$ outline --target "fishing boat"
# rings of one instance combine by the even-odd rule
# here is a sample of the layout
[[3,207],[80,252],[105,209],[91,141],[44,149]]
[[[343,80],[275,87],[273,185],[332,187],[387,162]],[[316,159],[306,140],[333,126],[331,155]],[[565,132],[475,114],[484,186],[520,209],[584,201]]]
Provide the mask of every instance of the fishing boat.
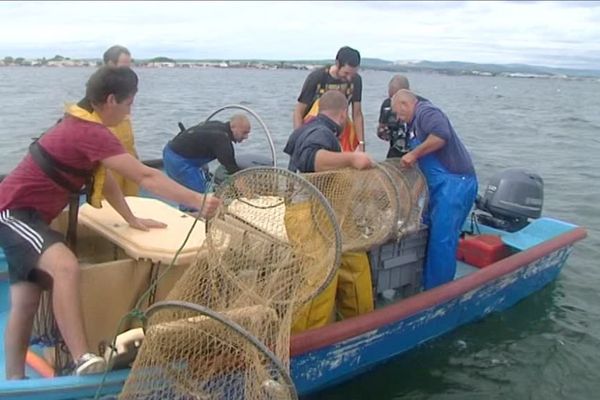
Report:
[[[480,235],[497,235],[510,250],[510,254],[482,268],[477,268],[465,261],[459,261],[456,279],[439,287],[386,304],[365,315],[333,323],[325,327],[294,335],[291,340],[291,375],[299,395],[317,392],[345,381],[395,357],[419,345],[453,330],[460,326],[482,318],[491,313],[506,309],[552,282],[559,274],[575,244],[587,235],[583,228],[551,218],[539,218],[517,232],[508,232],[480,224]],[[28,357],[30,379],[21,381],[0,381],[0,397],[19,399],[71,399],[93,397],[102,379],[102,375],[81,377],[70,376],[50,377],[52,370],[33,350]],[[0,258],[0,324],[5,325],[8,310],[8,278],[3,254]],[[117,394],[127,378],[128,369],[109,371],[102,386],[102,395]],[[110,268],[122,268],[133,263],[133,258],[108,262]],[[172,209],[174,215],[178,210]]]
[[[541,201],[529,201],[536,196],[522,186],[521,178],[536,181],[536,177],[522,171],[511,170],[498,175],[496,181],[490,183],[478,204],[482,216],[464,223],[468,234],[459,245],[457,273],[454,280],[431,290],[422,291],[420,277],[426,241],[426,229],[420,228],[402,238],[371,249],[370,256],[375,291],[378,295],[375,311],[293,335],[290,344],[290,374],[298,395],[308,395],[336,385],[368,371],[426,342],[492,313],[504,310],[536,292],[557,278],[576,242],[586,237],[586,230],[567,222],[541,216]],[[88,342],[96,346],[112,334],[122,315],[131,309],[138,297],[178,250],[177,246],[196,221],[173,207],[156,199],[139,197],[127,199],[135,214],[142,217],[159,215],[170,225],[167,231],[144,232],[144,240],[140,242],[108,205],[99,210],[84,206],[80,210],[79,244],[83,270],[84,316]],[[122,368],[116,368],[103,375],[81,376],[56,376],[50,357],[41,346],[32,346],[27,358],[29,380],[0,381],[0,398],[58,400],[118,396],[130,372],[126,359]],[[152,294],[152,302],[159,302],[179,278],[186,267],[202,248],[204,229],[199,227],[183,249],[175,266]],[[0,252],[0,325],[5,325],[9,309],[9,285],[6,261]],[[515,194],[527,192],[528,200],[522,203],[510,197]],[[58,228],[65,228],[63,220],[56,222]],[[0,352],[0,363],[4,366],[4,353]]]

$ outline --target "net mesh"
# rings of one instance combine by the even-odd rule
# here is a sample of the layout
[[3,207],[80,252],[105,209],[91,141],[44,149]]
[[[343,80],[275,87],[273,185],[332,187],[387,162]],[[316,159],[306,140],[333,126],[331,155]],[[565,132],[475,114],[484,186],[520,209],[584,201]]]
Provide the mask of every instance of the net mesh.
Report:
[[398,239],[408,233],[419,229],[421,224],[422,216],[427,207],[429,194],[425,178],[421,171],[417,168],[407,168],[402,166],[399,158],[389,158],[379,164],[384,170],[390,174],[398,189],[398,203],[402,210],[399,214],[398,223],[395,234]]
[[342,251],[355,251],[368,249],[377,244],[385,242],[394,232],[399,219],[403,219],[410,209],[410,203],[397,193],[408,193],[405,181],[400,179],[395,181],[388,171],[380,166],[376,168],[365,170],[346,169],[306,174],[302,175],[323,193],[333,208],[342,233]]
[[273,353],[270,357],[246,340],[244,335],[234,328],[175,307],[152,316],[147,325],[146,336],[121,397],[126,399],[148,398],[160,392],[159,398],[242,398],[246,399],[291,398],[293,392],[282,380],[282,373],[273,369],[274,360],[281,360],[284,373],[289,370],[289,339],[293,310],[323,289],[334,276],[341,254],[341,238],[335,217],[327,201],[317,189],[300,176],[281,169],[261,168],[242,171],[218,189],[216,195],[224,201],[219,214],[207,223],[206,244],[209,251],[190,266],[169,294],[166,299],[201,305],[224,316],[265,345]]
[[300,175],[278,168],[252,168],[237,173],[217,189],[216,195],[224,201],[218,215],[206,223],[206,249],[186,271],[167,297],[168,307],[158,302],[147,321],[144,341],[121,395],[122,399],[290,399],[296,396],[289,374],[289,346],[291,325],[294,311],[323,290],[335,275],[342,251],[367,249],[406,232],[420,213],[413,210],[423,196],[424,182],[420,173],[412,174],[393,162],[385,162],[370,170],[346,170]]

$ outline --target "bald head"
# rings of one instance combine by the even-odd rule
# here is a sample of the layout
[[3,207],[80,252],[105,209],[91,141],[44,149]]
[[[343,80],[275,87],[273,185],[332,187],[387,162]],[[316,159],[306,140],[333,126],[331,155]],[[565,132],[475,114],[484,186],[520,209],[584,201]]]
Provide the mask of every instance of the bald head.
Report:
[[417,98],[417,97],[414,93],[407,89],[399,89],[394,95],[392,99],[392,103],[400,101],[412,102],[416,103],[418,99]]
[[402,89],[410,89],[409,81],[408,80],[405,76],[398,74],[393,76],[388,85],[388,91],[389,97],[391,97],[398,91]]
[[341,125],[345,123],[347,116],[348,101],[344,94],[337,90],[329,90],[320,97],[319,102],[319,113],[325,115]]
[[405,122],[411,122],[414,115],[415,108],[418,101],[417,97],[414,93],[409,90],[405,89],[400,89],[393,95],[391,103],[392,109],[401,120]]
[[336,90],[329,90],[320,98],[319,103],[319,111],[338,111],[346,110],[348,106],[348,101],[344,95],[340,91]]
[[230,119],[230,125],[233,136],[234,142],[239,143],[247,139],[249,135],[251,128],[250,122],[246,115],[242,114],[234,114]]

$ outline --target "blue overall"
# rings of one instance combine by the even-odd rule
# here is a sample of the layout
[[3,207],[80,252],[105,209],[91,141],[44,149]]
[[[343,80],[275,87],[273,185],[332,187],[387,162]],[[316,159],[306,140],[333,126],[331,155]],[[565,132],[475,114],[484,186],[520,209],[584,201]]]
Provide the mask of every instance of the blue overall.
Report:
[[[192,190],[202,193],[206,193],[208,177],[206,173],[203,169],[204,166],[215,159],[203,158],[196,158],[192,159],[183,157],[173,151],[167,143],[163,150],[163,156],[164,170],[169,177],[178,183]],[[197,211],[197,210],[180,204],[179,209],[183,211]]]
[[[424,288],[427,290],[453,280],[456,270],[456,254],[461,228],[475,201],[478,186],[476,176],[455,174],[449,172],[433,153],[418,158],[419,166],[426,178],[430,196],[429,207],[423,218],[423,222],[429,226],[429,239],[424,270]],[[414,136],[408,143],[411,151],[422,142]]]

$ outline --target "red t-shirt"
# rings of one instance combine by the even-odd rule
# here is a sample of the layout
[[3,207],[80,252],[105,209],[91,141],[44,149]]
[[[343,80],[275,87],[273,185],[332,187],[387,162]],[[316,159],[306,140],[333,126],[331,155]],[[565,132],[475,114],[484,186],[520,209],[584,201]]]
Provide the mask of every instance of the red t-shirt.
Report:
[[[103,125],[83,120],[67,115],[62,121],[41,137],[39,143],[55,160],[73,168],[84,170],[91,170],[97,166],[100,161],[109,157],[127,152],[116,137]],[[29,208],[37,210],[48,224],[58,216],[68,203],[69,192],[46,175],[37,165],[28,153],[12,172],[0,183],[0,210]],[[84,178],[60,173],[66,178],[77,186],[84,185]]]

